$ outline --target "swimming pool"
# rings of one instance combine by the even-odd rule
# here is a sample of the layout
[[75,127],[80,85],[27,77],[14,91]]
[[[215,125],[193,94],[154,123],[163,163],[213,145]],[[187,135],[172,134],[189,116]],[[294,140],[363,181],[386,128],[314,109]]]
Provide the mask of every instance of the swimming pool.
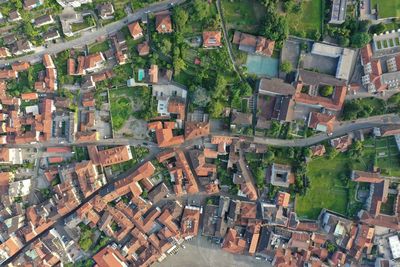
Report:
[[256,76],[269,77],[278,77],[278,73],[279,61],[277,58],[274,58],[257,55],[250,55],[250,53],[247,57],[246,65],[247,67],[248,73],[258,75]]
[[142,81],[145,75],[144,69],[139,69],[138,72],[138,80],[139,82]]

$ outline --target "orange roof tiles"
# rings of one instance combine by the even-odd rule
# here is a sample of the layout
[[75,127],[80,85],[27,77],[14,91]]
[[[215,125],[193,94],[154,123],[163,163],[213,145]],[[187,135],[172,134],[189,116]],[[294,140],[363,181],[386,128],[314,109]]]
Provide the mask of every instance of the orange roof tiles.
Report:
[[173,136],[173,134],[172,129],[158,129],[160,130],[156,130],[156,136],[157,142],[160,147],[165,147],[177,145],[182,144],[184,141],[184,137],[182,136]]
[[132,157],[131,151],[129,145],[125,145],[127,146],[121,146],[99,151],[98,154],[100,164],[104,167],[124,162],[129,160],[133,158]]
[[123,257],[119,251],[110,246],[107,246],[101,250],[96,254],[93,257],[93,259],[96,263],[98,267],[125,267],[128,265],[127,264],[124,257]]
[[143,36],[143,31],[139,23],[140,22],[135,22],[130,24],[129,23],[128,28],[130,33],[132,37],[132,38],[137,39]]
[[332,133],[334,127],[334,123],[336,120],[336,116],[317,112],[311,112],[310,115],[308,125],[311,128],[316,129],[321,131],[324,127],[327,134]]
[[150,47],[147,42],[142,42],[144,43],[141,43],[137,45],[137,49],[139,56],[145,56],[149,54],[150,52]]
[[156,130],[164,128],[163,127],[163,125],[161,121],[156,121],[154,122],[149,122],[147,126],[148,130],[154,130],[152,131]]
[[325,146],[323,145],[317,145],[310,147],[312,154],[312,156],[323,156],[326,152]]
[[200,219],[200,208],[196,207],[188,206],[186,206],[183,212],[182,218],[181,221],[181,227],[182,237],[184,238],[188,238],[192,237],[197,236],[198,232],[199,225]]
[[228,252],[233,253],[240,254],[244,252],[246,248],[246,242],[245,240],[238,237],[238,232],[234,229],[230,228],[227,232],[224,238],[222,245],[222,249]]
[[3,257],[6,256],[6,259],[14,255],[23,248],[23,244],[21,239],[14,235],[13,235],[0,245],[0,250],[2,257],[2,259],[4,259]]
[[46,68],[55,68],[54,62],[53,61],[50,55],[48,54],[44,54],[43,57],[43,64],[45,67]]
[[156,29],[158,33],[170,33],[173,31],[172,26],[171,18],[169,14],[159,14],[157,15],[156,16]]
[[0,58],[5,58],[11,56],[11,53],[10,53],[8,48],[4,47],[0,47]]
[[16,76],[18,76],[16,71],[12,70],[6,70],[2,69],[4,70],[0,70],[0,79],[14,79],[18,77]]
[[384,181],[384,180],[380,174],[380,173],[367,172],[363,171],[354,170],[352,173],[352,180],[356,182],[375,183],[380,183]]
[[75,60],[71,58],[70,57],[67,61],[67,74],[70,75],[74,75],[75,73]]
[[[312,96],[308,94],[304,93],[301,93],[301,91],[297,91],[294,98],[296,102],[307,104],[320,106],[328,109],[336,111],[341,111],[346,96],[347,90],[348,89],[344,86],[337,86],[339,87],[335,87],[333,97],[331,98],[324,97],[318,96]],[[302,88],[302,86],[299,87]]]
[[12,70],[19,72],[24,71],[28,69],[29,69],[30,65],[29,62],[24,61],[22,62],[17,62],[12,64]]
[[150,83],[156,84],[157,82],[158,84],[158,65],[152,64],[149,70]]
[[21,95],[21,99],[24,100],[34,100],[38,99],[38,95],[39,94],[35,93],[31,92],[33,93],[22,93]]
[[185,125],[185,138],[188,139],[192,139],[205,136],[208,136],[210,132],[210,124],[207,122],[186,122]]
[[221,39],[221,31],[206,31],[204,32],[203,33],[203,46],[207,48],[210,47],[218,47],[222,46]]
[[86,132],[77,132],[75,135],[76,141],[79,142],[97,141],[98,139],[98,133],[94,131],[88,131]]

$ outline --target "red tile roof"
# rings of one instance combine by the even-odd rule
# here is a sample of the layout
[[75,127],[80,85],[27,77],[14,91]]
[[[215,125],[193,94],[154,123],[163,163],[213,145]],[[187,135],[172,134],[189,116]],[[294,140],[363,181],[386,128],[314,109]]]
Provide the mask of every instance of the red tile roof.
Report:
[[140,22],[135,22],[128,25],[128,28],[132,37],[132,38],[137,39],[143,36],[143,31],[139,23]]
[[208,47],[218,47],[222,46],[221,41],[221,31],[206,31],[204,32],[203,33],[203,46],[207,48]]
[[156,15],[156,29],[158,33],[170,33],[173,31],[172,26],[171,18],[169,14],[158,14],[160,15]]

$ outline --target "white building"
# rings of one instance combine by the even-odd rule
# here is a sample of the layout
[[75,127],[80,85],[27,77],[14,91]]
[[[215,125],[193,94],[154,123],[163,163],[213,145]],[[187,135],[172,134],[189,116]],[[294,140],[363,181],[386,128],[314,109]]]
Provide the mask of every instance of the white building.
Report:
[[20,197],[27,196],[30,192],[31,184],[31,180],[29,179],[25,179],[27,180],[22,180],[13,182],[9,184],[9,195],[11,199],[15,198],[16,197]]
[[398,236],[396,235],[392,236],[391,235],[388,239],[390,248],[391,249],[392,257],[393,259],[397,259],[400,258],[400,241]]

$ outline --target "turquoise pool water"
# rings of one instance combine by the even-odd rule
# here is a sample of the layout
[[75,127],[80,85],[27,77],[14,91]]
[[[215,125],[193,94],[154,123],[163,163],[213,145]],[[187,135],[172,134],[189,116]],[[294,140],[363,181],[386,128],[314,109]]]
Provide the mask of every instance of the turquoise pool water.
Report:
[[139,69],[138,72],[138,80],[139,82],[142,81],[145,75],[144,69]]
[[247,69],[250,74],[254,74],[258,76],[267,77],[277,77],[278,75],[279,60],[276,58],[267,57],[263,56],[256,55],[252,55],[248,54],[246,63]]

